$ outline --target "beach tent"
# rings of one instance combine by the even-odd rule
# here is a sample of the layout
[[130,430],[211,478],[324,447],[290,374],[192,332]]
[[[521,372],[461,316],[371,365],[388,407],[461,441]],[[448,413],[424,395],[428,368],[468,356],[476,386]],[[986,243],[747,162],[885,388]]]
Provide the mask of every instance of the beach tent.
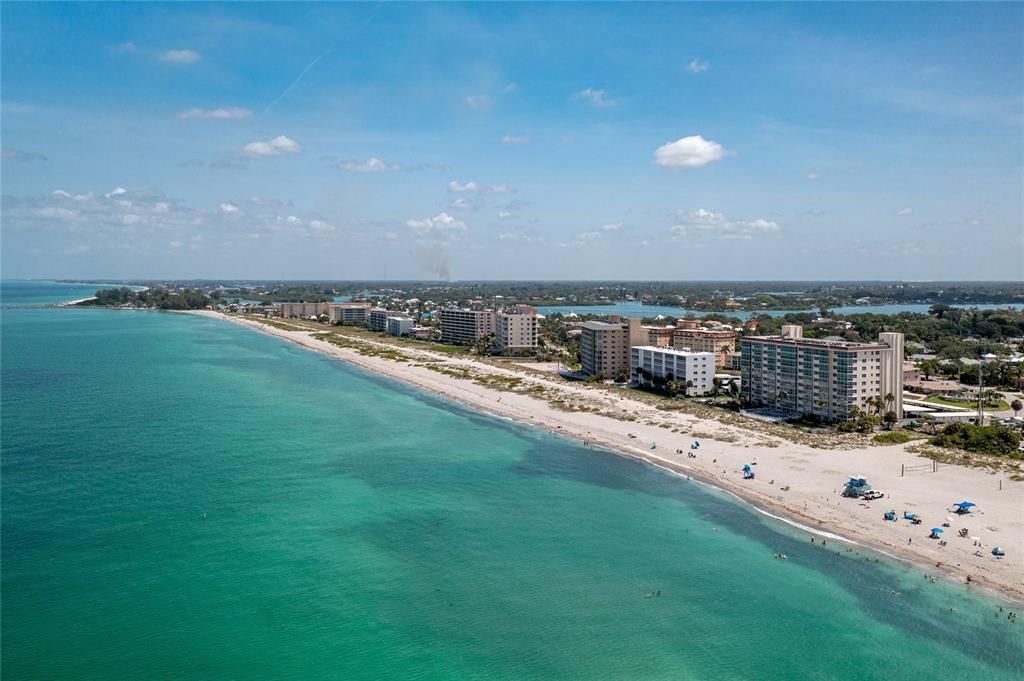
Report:
[[964,501],[954,505],[958,514],[963,514],[970,513],[970,508],[977,506],[972,502]]

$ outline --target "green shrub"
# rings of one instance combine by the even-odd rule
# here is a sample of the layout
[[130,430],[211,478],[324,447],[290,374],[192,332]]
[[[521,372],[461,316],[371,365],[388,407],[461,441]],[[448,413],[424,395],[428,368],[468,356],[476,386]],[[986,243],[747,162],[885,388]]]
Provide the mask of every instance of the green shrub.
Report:
[[874,436],[873,441],[884,444],[903,444],[916,438],[915,434],[905,431],[898,430],[881,433]]
[[1019,457],[1019,446],[1021,438],[1017,433],[1001,425],[980,426],[966,423],[955,423],[949,425],[938,435],[932,439],[932,444],[943,447],[957,448],[972,452],[996,455]]

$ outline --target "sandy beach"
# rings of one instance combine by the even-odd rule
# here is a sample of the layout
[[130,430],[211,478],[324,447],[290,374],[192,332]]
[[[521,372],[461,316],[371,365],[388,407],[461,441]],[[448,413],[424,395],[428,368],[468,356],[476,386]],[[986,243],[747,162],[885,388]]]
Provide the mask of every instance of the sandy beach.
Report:
[[[931,577],[953,579],[974,588],[989,590],[1010,601],[1024,602],[1024,482],[970,467],[940,463],[934,471],[929,460],[904,450],[907,445],[873,446],[851,449],[822,449],[794,443],[758,431],[754,420],[749,427],[738,427],[676,411],[663,411],[623,390],[611,391],[529,371],[499,367],[467,357],[404,347],[398,349],[405,360],[361,353],[354,347],[340,347],[313,337],[311,332],[283,330],[256,320],[199,310],[189,313],[226,320],[296,343],[481,410],[545,429],[621,455],[634,457],[732,493],[760,509],[808,529],[808,541],[826,541],[838,551],[857,550],[856,544],[876,549],[918,568]],[[843,484],[851,474],[864,475],[886,497],[874,503],[840,497]],[[519,380],[515,391],[480,385],[474,378],[480,375]],[[587,401],[593,411],[567,411],[552,405],[552,395],[567,401]],[[974,512],[961,517],[951,513],[951,505],[964,499],[978,504]],[[928,537],[931,527],[941,527],[947,517],[954,519],[943,535],[946,546]],[[922,516],[924,523],[914,526],[902,518],[904,510]],[[392,345],[361,339],[352,343],[394,351]],[[754,464],[755,480],[742,480],[743,465]],[[993,546],[1001,546],[1007,554],[1002,560],[990,555]],[[899,521],[885,521],[882,514],[895,509]],[[694,439],[701,440],[696,459],[689,456]],[[962,527],[969,528],[968,539],[956,536]],[[545,393],[541,400],[523,387]],[[975,546],[972,537],[977,537],[983,547]]]

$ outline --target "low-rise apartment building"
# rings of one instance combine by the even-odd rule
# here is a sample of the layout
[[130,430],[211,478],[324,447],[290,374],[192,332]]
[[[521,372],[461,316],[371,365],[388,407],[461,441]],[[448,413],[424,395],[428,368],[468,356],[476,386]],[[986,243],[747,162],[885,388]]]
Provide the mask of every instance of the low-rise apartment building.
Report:
[[279,315],[283,318],[300,318],[307,319],[311,317],[318,317],[324,314],[329,314],[330,303],[326,302],[316,302],[312,303],[302,302],[286,302],[277,304]]
[[482,338],[495,334],[495,312],[491,310],[471,310],[450,308],[440,309],[441,339],[442,343],[457,344],[471,344]]
[[868,398],[880,398],[885,402],[881,412],[893,411],[898,418],[903,418],[903,334],[886,332],[880,334],[878,343],[854,343],[849,341],[804,338],[801,325],[784,325],[780,336],[746,336],[741,339],[741,390],[749,406],[770,408],[782,416],[811,415],[829,423],[849,419],[852,407],[872,413]]
[[689,396],[704,395],[712,390],[715,371],[715,355],[710,352],[695,352],[655,346],[636,346],[631,348],[631,377],[642,385],[664,386],[671,381],[681,384],[682,391]]
[[724,369],[728,353],[735,351],[736,335],[735,331],[701,329],[695,328],[687,328],[685,329],[676,329],[673,335],[673,347],[680,349],[687,349],[697,352],[712,352],[716,358],[716,366]]

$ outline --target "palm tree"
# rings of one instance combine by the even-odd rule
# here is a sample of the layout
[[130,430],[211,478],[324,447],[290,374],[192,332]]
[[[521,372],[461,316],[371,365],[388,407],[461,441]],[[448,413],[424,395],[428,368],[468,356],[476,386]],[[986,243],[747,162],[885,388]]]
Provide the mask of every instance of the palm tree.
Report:
[[1017,416],[1019,411],[1024,407],[1020,399],[1015,399],[1011,402],[1010,407],[1014,412],[1015,417]]

